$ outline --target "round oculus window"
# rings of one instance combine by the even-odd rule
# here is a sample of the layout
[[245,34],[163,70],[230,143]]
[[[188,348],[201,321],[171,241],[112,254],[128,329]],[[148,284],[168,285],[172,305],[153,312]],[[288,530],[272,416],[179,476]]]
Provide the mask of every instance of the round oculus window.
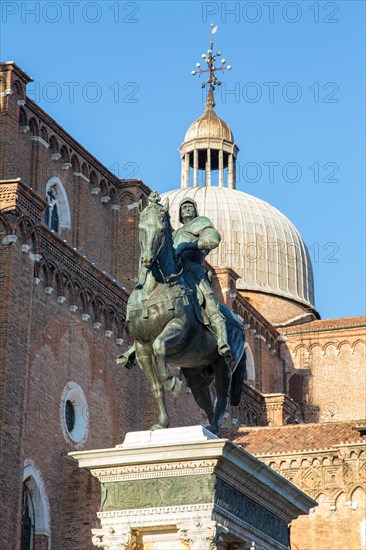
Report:
[[65,438],[79,444],[84,442],[87,439],[89,423],[89,415],[87,402],[83,391],[79,385],[73,382],[68,382],[63,391],[61,400],[60,413],[62,430]]

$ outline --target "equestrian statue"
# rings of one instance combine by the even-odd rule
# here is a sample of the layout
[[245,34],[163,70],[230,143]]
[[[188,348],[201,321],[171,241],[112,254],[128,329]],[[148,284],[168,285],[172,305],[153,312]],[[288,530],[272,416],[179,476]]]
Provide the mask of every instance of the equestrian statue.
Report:
[[[152,392],[157,402],[159,413],[158,421],[150,429],[168,428],[170,421],[164,397],[165,389],[177,396],[183,382],[171,373],[170,367],[179,367],[198,405],[206,413],[209,423],[208,430],[219,435],[221,422],[227,406],[229,395],[231,404],[235,406],[239,404],[246,368],[244,330],[239,318],[226,306],[217,302],[209,281],[210,274],[203,265],[206,255],[220,244],[221,236],[207,217],[199,216],[195,200],[184,198],[179,207],[179,219],[183,226],[174,232],[170,222],[168,201],[164,207],[160,202],[160,197],[155,190],[148,198],[148,204],[144,209],[139,202],[139,237],[141,249],[139,271],[135,288],[128,299],[126,320],[135,343],[117,359],[117,363],[131,368],[136,361],[150,381]],[[215,399],[211,396],[210,386],[214,381]]]

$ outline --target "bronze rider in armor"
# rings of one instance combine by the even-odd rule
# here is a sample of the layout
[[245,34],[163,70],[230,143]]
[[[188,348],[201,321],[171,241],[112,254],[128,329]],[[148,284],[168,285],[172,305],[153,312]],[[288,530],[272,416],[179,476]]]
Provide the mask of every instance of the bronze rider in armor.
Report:
[[196,203],[193,199],[186,197],[181,202],[179,206],[179,221],[184,225],[173,233],[173,240],[176,253],[182,260],[185,277],[188,283],[202,293],[203,297],[203,301],[202,306],[207,317],[210,328],[217,338],[218,344],[218,351],[225,359],[229,366],[232,360],[232,353],[228,341],[225,319],[224,315],[220,312],[218,303],[214,295],[208,279],[207,272],[202,265],[208,253],[219,245],[221,238],[219,233],[208,218],[203,216],[199,216]]
[[[198,298],[201,293],[203,297],[202,306],[208,321],[208,325],[217,338],[219,354],[223,356],[228,366],[232,367],[233,356],[228,341],[225,318],[220,309],[209,282],[207,272],[202,265],[208,253],[219,245],[221,236],[207,217],[198,215],[196,202],[192,199],[187,197],[180,202],[179,209],[179,220],[184,225],[173,233],[173,241],[176,253],[182,260],[184,275],[188,285],[195,290]],[[133,344],[126,353],[118,357],[117,362],[129,368],[133,366],[135,355],[135,348]]]

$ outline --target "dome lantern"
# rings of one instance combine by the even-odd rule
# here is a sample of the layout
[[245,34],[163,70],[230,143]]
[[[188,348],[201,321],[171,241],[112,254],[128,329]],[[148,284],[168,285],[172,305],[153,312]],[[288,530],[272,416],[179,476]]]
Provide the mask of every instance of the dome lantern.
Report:
[[[210,50],[202,56],[207,69],[202,69],[199,62],[192,74],[209,73],[209,78],[201,87],[208,85],[205,113],[191,124],[179,149],[182,161],[181,188],[162,194],[162,201],[169,200],[169,210],[173,227],[177,229],[182,221],[179,214],[181,201],[188,198],[195,201],[197,214],[210,219],[221,235],[221,245],[210,252],[206,259],[214,269],[223,267],[233,270],[237,275],[236,287],[238,294],[242,296],[270,322],[275,326],[300,323],[319,318],[314,302],[314,286],[312,265],[308,249],[300,234],[288,218],[268,203],[236,189],[236,160],[239,149],[235,143],[233,135],[227,123],[216,115],[214,92],[219,83],[214,72],[231,68],[224,59],[220,59],[222,67],[215,67],[214,62],[222,53],[213,54],[213,42],[211,41]],[[199,184],[199,172],[203,175],[204,184]],[[215,170],[218,185],[212,185],[215,181]]]
[[[234,137],[227,123],[217,116],[214,109],[215,105],[214,94],[215,87],[221,85],[216,76],[217,71],[231,70],[231,66],[226,64],[226,60],[221,60],[221,66],[215,67],[216,58],[220,56],[221,52],[213,53],[213,40],[211,35],[210,47],[207,54],[202,54],[208,67],[207,69],[200,69],[200,63],[196,63],[197,71],[192,71],[192,75],[208,73],[208,80],[200,86],[204,88],[208,85],[205,113],[192,123],[179,150],[181,154],[181,188],[189,188],[192,182],[191,169],[193,169],[193,187],[199,187],[199,173],[204,172],[204,186],[211,186],[214,172],[218,172],[218,185],[223,188],[226,182],[227,188],[236,189],[236,159],[239,150],[234,141]],[[212,36],[216,31],[217,26],[211,29]]]

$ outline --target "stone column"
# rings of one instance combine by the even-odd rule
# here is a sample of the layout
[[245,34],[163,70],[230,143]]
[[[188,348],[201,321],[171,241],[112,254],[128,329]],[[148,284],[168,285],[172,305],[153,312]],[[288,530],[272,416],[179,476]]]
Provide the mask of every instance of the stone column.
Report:
[[219,186],[222,187],[224,186],[224,177],[223,158],[223,153],[224,153],[222,149],[220,149],[219,152]]
[[185,156],[183,155],[181,159],[181,188],[183,188],[187,187],[185,179]]
[[128,524],[122,524],[111,526],[103,529],[92,529],[93,536],[92,538],[92,542],[95,547],[105,550],[112,550],[116,549],[121,550],[143,550],[143,545],[141,539],[136,532],[133,532]]
[[229,154],[228,165],[228,188],[232,189],[235,188],[234,183],[234,174],[233,170],[234,166],[233,157],[233,153]]
[[193,161],[194,167],[194,187],[198,187],[198,151],[199,150],[195,149],[193,155],[194,157]]
[[189,162],[189,153],[186,153],[185,156],[185,187],[189,187],[189,174],[190,176],[189,169],[190,171]]
[[222,550],[225,548],[222,544],[229,531],[228,529],[214,521],[207,519],[202,521],[198,517],[197,519],[189,524],[178,525],[179,540],[189,545],[189,550]]
[[211,186],[211,149],[208,148],[207,150],[206,169],[206,177],[205,182],[206,186]]

